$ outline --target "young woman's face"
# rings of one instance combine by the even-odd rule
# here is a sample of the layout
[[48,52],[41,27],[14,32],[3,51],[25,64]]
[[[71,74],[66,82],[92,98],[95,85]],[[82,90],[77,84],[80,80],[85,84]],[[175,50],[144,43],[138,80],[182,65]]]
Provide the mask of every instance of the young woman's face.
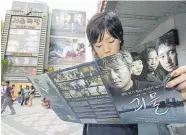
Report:
[[[105,30],[104,36],[102,41],[100,42],[95,43],[93,46],[96,54],[99,58],[103,58],[107,56],[113,55],[119,52],[120,48],[120,40],[117,39],[113,37],[106,31]],[[100,37],[99,37],[98,41],[99,41]]]
[[141,75],[143,68],[143,64],[141,60],[137,60],[133,62],[132,63],[132,69],[131,67],[133,75]]

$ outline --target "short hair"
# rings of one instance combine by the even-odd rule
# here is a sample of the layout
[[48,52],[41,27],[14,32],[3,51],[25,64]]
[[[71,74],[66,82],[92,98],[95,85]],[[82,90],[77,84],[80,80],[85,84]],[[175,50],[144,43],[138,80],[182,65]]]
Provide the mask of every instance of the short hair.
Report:
[[7,81],[5,82],[8,84],[11,82]]
[[157,38],[156,45],[156,51],[158,52],[159,47],[162,43],[163,44],[167,46],[174,46],[176,50],[176,48],[175,43],[176,45],[175,41],[174,34],[173,32],[168,32],[170,33],[167,33],[162,36],[158,39]]
[[118,66],[122,66],[124,65],[128,67],[130,70],[131,63],[129,63],[125,56],[123,54],[119,53],[116,54],[111,56],[105,57],[101,59],[97,60],[98,67],[102,70],[104,70],[108,68],[110,68],[114,69],[118,67]]
[[157,52],[156,51],[154,48],[150,47],[149,47],[145,49],[141,54],[142,61],[143,59],[146,63],[147,62],[149,53],[153,51]]
[[131,52],[131,55],[133,59],[133,61],[141,60],[141,57],[139,53],[135,52]]
[[43,72],[44,73],[48,72],[48,70],[46,69],[44,69]]
[[29,89],[29,86],[27,84],[26,87],[27,88]]
[[120,40],[121,41],[120,46],[122,46],[124,42],[123,35],[123,31],[122,24],[115,12],[111,11],[107,12],[99,13],[95,14],[90,20],[87,26],[86,31],[87,36],[91,46],[93,49],[93,44],[95,44],[100,36],[100,42],[103,39],[105,30],[107,30],[110,35],[111,35],[115,38]]

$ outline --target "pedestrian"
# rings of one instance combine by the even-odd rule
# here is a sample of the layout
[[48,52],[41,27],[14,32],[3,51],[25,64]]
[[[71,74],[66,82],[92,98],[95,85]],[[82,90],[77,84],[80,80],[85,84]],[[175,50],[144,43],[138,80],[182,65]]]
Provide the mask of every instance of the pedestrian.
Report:
[[35,94],[35,90],[34,86],[31,86],[30,94],[28,95],[30,95],[29,98],[29,105],[27,106],[31,107],[32,105],[32,99],[33,99]]
[[16,85],[12,84],[12,90],[11,91],[12,99],[13,103],[16,99],[15,94],[14,96],[15,86]]
[[27,103],[29,99],[29,95],[30,89],[29,91],[29,86],[27,85],[25,89],[23,91],[24,95],[23,93],[23,97],[22,101],[21,106],[24,104],[25,105],[27,105]]
[[18,103],[21,103],[23,98],[22,97],[23,93],[24,95],[23,89],[21,84],[20,87],[18,94]]
[[5,96],[4,102],[3,102],[1,110],[1,115],[5,110],[8,105],[11,111],[11,115],[15,114],[16,113],[14,108],[13,105],[12,95],[13,97],[12,92],[12,87],[10,86],[10,82],[8,81],[6,81],[6,85]]
[[1,107],[5,98],[5,93],[6,87],[5,82],[2,82],[1,85]]

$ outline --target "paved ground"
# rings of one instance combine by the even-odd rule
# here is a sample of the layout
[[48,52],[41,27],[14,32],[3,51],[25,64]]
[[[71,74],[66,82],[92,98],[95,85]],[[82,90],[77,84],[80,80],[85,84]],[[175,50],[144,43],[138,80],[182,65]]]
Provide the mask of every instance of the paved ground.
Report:
[[16,110],[16,114],[14,115],[9,115],[11,110],[7,107],[5,112],[2,114],[1,119],[1,134],[4,135],[82,135],[82,130],[83,126],[80,124],[72,123],[63,121],[58,118],[54,112],[50,109],[44,109],[40,104],[40,98],[34,99],[32,107],[22,106],[19,105],[21,104],[15,103],[14,106]]

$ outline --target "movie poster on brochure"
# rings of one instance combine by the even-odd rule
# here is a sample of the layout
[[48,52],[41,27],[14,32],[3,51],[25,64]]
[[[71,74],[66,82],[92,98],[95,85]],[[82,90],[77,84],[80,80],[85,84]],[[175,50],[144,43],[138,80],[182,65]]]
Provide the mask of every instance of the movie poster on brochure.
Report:
[[50,35],[60,36],[71,37],[85,38],[85,34],[86,18],[86,12],[78,11],[71,11],[67,10],[53,9],[52,11],[52,15],[51,28]]
[[102,79],[107,89],[111,96],[119,114],[122,123],[154,122],[165,123],[186,123],[186,106],[184,97],[182,97],[181,93],[175,88],[167,88],[165,87],[170,78],[170,73],[177,67],[177,63],[176,43],[174,39],[175,35],[175,31],[170,31],[156,40],[152,46],[146,46],[140,53],[134,52],[123,51],[117,54],[103,58],[104,59],[97,60],[97,64],[100,70]]
[[48,77],[47,74],[41,74],[43,75],[38,75],[28,76],[28,78],[35,88],[36,89],[38,90],[42,97],[44,97],[48,100],[50,100],[51,107],[60,119],[64,120],[65,121],[75,122],[80,123],[78,119],[66,102],[60,95],[57,89]]
[[75,38],[61,38],[51,37],[50,40],[49,54],[48,59],[49,62],[47,63],[51,66],[58,67],[64,67],[65,65],[69,66],[67,65],[73,66],[77,64],[84,63],[85,61],[85,39],[83,38],[79,39]]
[[48,75],[53,83],[55,84],[61,94],[67,102],[82,123],[97,123],[101,124],[116,123],[120,123],[120,120],[117,112],[116,109],[113,104],[111,99],[106,90],[95,64],[95,62],[91,62],[89,63],[83,64],[62,70],[52,71],[54,72],[49,72]]

